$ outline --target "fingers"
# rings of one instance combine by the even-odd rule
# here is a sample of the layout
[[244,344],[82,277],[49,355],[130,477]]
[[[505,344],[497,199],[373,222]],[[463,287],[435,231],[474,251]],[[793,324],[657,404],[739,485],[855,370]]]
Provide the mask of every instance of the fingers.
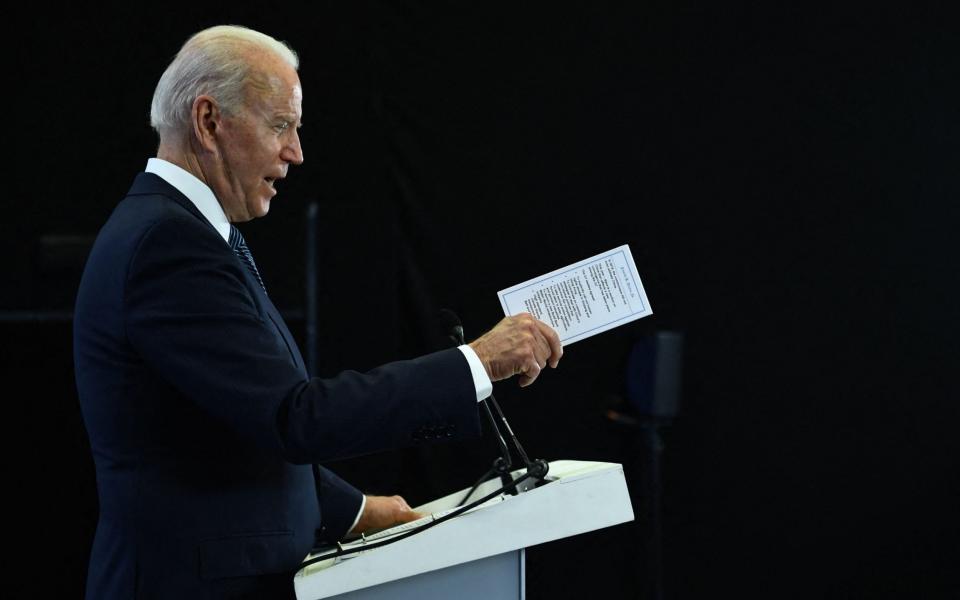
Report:
[[548,325],[540,321],[528,313],[521,313],[514,316],[506,317],[491,330],[476,340],[469,344],[484,366],[492,382],[519,375],[519,383],[523,388],[536,380],[542,370],[548,366],[556,368],[563,353],[562,345],[556,332]]
[[524,388],[534,382],[541,372],[541,367],[537,361],[531,359],[522,366],[519,373],[520,376],[519,381],[519,385]]
[[559,361],[563,354],[562,344],[556,331],[551,327],[545,323],[537,320],[537,325],[541,334],[546,341],[549,347],[549,363],[552,368],[557,368]]
[[403,497],[399,496],[376,496],[368,495],[363,513],[352,531],[356,533],[383,529],[401,523],[413,521],[420,518],[424,515],[412,510]]
[[533,343],[534,341],[533,351],[536,363],[541,369],[545,367],[549,358],[550,358],[551,350],[549,344],[537,325],[534,322],[533,329]]
[[523,314],[523,318],[528,326],[531,337],[530,357],[524,362],[521,368],[521,376],[519,380],[519,386],[525,387],[533,383],[551,360],[554,367],[557,359],[552,356],[553,352],[548,336],[552,329],[545,324],[528,314]]
[[403,523],[415,520],[423,516],[419,513],[415,512],[408,504],[403,497],[396,495],[391,497],[395,504],[395,508],[393,516],[396,523]]
[[412,511],[407,511],[398,516],[392,525],[394,525],[411,522],[421,518],[426,515],[410,510]]
[[552,368],[556,368],[563,353],[562,346],[558,335],[552,327],[526,313],[523,314],[529,318],[532,326],[531,331],[534,338],[534,346],[533,350],[538,364],[541,369],[545,368],[548,363]]

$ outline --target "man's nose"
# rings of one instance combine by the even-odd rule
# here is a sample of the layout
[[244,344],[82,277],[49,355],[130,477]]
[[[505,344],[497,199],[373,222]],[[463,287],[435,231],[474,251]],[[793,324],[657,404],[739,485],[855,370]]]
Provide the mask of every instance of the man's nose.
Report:
[[289,142],[281,149],[281,159],[287,162],[295,165],[299,165],[303,163],[304,159],[298,131],[294,128]]

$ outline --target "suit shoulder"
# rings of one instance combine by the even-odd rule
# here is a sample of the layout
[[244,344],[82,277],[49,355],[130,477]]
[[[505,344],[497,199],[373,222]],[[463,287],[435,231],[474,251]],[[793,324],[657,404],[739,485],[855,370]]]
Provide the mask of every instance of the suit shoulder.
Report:
[[175,222],[179,228],[183,229],[201,231],[207,230],[211,233],[218,235],[209,223],[192,213],[179,203],[159,194],[131,195],[126,197],[119,203],[108,221],[107,225],[116,224],[130,231],[145,231],[165,222]]
[[165,238],[169,238],[187,246],[224,243],[219,233],[208,223],[190,212],[178,203],[161,195],[138,195],[126,197],[118,204],[98,235],[94,248],[101,247],[112,253],[131,255],[145,243],[157,242]]
[[97,236],[85,268],[85,276],[98,281],[104,277],[103,272],[128,273],[133,264],[144,260],[168,262],[182,260],[186,257],[221,256],[229,247],[215,229],[176,202],[161,195],[140,195],[127,197],[119,203]]

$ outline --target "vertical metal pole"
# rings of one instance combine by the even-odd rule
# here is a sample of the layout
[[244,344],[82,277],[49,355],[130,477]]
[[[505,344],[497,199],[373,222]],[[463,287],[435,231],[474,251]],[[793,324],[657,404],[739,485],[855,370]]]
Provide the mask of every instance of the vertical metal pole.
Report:
[[318,288],[317,284],[318,262],[317,236],[318,218],[318,204],[315,200],[309,204],[306,211],[306,234],[305,279],[306,287],[305,310],[306,342],[306,365],[309,375],[314,378],[317,374],[318,356]]
[[646,568],[648,573],[647,592],[646,596],[653,600],[662,600],[664,596],[663,573],[662,514],[662,494],[661,461],[663,444],[658,425],[655,418],[642,423],[639,429],[645,462],[644,466],[646,480],[645,487],[649,528],[646,547]]

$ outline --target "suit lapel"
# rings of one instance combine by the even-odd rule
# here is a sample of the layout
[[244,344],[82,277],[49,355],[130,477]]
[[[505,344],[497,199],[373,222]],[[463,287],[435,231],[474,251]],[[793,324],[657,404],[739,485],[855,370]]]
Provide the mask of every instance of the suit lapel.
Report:
[[[272,323],[274,328],[283,340],[297,368],[306,373],[305,364],[293,337],[275,306],[246,266],[242,264],[230,248],[225,243],[225,251],[229,252],[239,266],[248,290],[258,307],[260,313],[265,314]],[[215,229],[192,202],[177,189],[155,174],[143,172],[138,174],[127,195],[131,196],[148,195],[162,195],[176,202],[193,215],[204,222],[219,236]]]
[[268,315],[283,338],[298,369],[302,371],[306,374],[306,367],[297,345],[285,323],[281,316],[268,297],[266,303],[268,308],[267,311]]

